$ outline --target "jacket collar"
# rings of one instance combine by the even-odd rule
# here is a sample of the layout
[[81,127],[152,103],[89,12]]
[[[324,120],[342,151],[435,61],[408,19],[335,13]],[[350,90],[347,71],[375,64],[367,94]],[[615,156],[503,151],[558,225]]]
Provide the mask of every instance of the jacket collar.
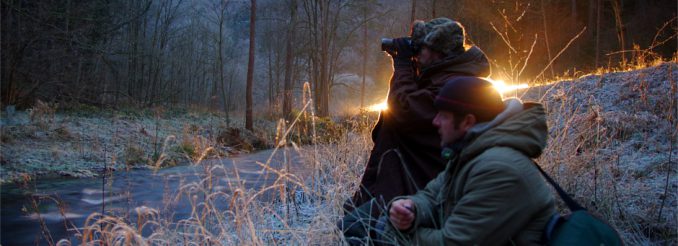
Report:
[[476,76],[481,77],[486,77],[490,75],[490,70],[489,61],[481,49],[475,46],[472,46],[462,54],[449,56],[440,61],[430,65],[421,69],[420,78],[424,80],[431,80],[435,83],[443,81],[451,74],[458,75]]
[[444,159],[449,160],[456,156],[461,154],[464,149],[480,135],[499,125],[511,117],[523,111],[523,104],[518,98],[512,98],[504,101],[505,109],[492,120],[488,122],[482,122],[475,125],[466,133],[462,139],[446,146],[444,146],[441,154]]

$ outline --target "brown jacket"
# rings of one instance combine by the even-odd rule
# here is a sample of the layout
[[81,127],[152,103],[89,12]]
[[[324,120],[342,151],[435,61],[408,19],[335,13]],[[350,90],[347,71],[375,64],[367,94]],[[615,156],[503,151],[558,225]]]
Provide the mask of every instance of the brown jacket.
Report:
[[[396,196],[415,194],[417,190],[422,189],[445,168],[445,163],[441,156],[440,138],[432,122],[437,112],[433,105],[434,98],[446,81],[457,76],[474,76],[485,77],[489,75],[490,69],[488,60],[484,53],[478,47],[472,47],[462,54],[454,57],[449,57],[422,70],[418,77],[416,68],[412,66],[395,67],[390,83],[390,88],[387,100],[389,109],[381,112],[378,122],[371,133],[374,145],[361,182],[360,188],[355,194],[352,201],[354,206],[358,206],[368,201],[372,198],[377,198],[379,202],[386,203]],[[345,206],[350,211],[352,206]]]

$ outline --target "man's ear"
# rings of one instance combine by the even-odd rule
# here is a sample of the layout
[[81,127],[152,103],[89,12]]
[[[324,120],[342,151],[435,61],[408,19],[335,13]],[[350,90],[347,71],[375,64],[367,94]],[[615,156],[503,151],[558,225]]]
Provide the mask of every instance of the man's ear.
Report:
[[461,123],[461,129],[463,129],[467,130],[473,127],[476,123],[477,119],[476,119],[475,115],[471,114],[466,114],[466,115]]

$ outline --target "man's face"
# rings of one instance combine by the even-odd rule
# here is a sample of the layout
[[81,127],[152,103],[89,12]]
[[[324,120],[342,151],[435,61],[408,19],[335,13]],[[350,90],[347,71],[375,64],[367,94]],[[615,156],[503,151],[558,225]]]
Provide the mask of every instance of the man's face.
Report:
[[430,65],[437,61],[441,60],[443,55],[439,53],[431,50],[427,47],[423,46],[420,51],[415,57],[417,62],[421,67],[425,67]]
[[432,124],[438,128],[438,132],[441,137],[441,148],[462,139],[466,133],[466,132],[475,122],[475,118],[473,118],[473,122],[470,122],[469,115],[461,121],[459,125],[455,125],[454,114],[448,111],[439,111],[435,117]]

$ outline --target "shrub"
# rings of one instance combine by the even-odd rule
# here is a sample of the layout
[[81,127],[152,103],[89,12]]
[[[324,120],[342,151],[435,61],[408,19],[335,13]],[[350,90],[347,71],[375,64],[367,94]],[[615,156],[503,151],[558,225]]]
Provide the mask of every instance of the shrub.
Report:
[[182,153],[189,157],[189,158],[193,158],[197,156],[196,150],[192,143],[188,142],[181,142],[178,147],[177,145],[175,148],[175,152]]
[[217,143],[227,146],[242,150],[251,151],[267,148],[269,147],[265,139],[248,130],[230,127],[225,128],[221,128],[217,136]]
[[57,106],[56,104],[51,104],[40,101],[42,100],[37,100],[35,105],[29,110],[29,116],[31,123],[32,123],[44,130],[48,129],[50,125],[54,122],[55,113]]
[[55,136],[57,139],[64,140],[71,140],[73,137],[71,133],[66,126],[61,126],[61,127],[54,129]]
[[144,164],[148,163],[148,160],[143,149],[138,146],[134,145],[128,145],[124,153],[124,159],[126,163],[126,164],[131,166],[139,164]]

